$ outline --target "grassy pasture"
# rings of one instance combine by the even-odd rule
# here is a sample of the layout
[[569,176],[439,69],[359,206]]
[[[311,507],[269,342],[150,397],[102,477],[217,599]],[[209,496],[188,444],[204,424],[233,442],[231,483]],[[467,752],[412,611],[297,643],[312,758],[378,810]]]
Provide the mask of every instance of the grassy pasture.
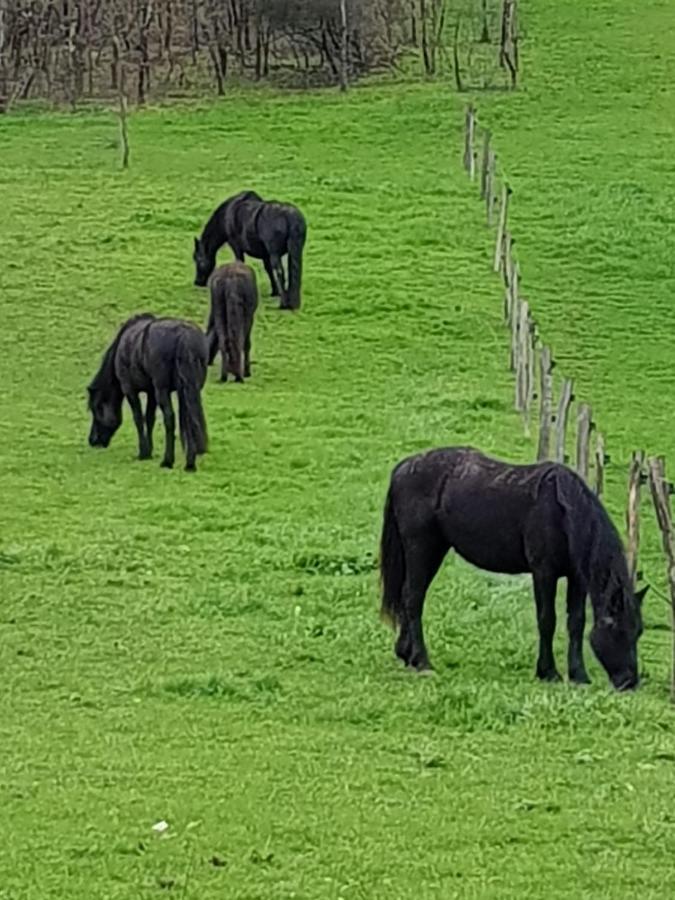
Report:
[[[0,122],[0,413],[0,663],[4,677],[0,709],[0,898],[9,898],[416,898],[666,897],[673,890],[675,721],[667,700],[668,654],[667,609],[650,596],[641,654],[648,679],[635,697],[613,696],[597,664],[589,659],[594,685],[584,690],[534,684],[535,625],[528,581],[488,576],[450,558],[433,587],[427,610],[427,634],[438,677],[419,680],[399,670],[391,655],[392,636],[378,623],[375,559],[382,501],[390,468],[400,456],[431,445],[468,442],[515,460],[533,455],[512,407],[499,286],[489,272],[490,236],[460,166],[462,102],[442,84],[357,89],[350,96],[237,94],[216,105],[148,110],[133,117],[131,171],[118,172],[114,118],[108,113],[19,115]],[[477,99],[515,190],[512,222],[527,295],[563,372],[573,375],[607,437],[609,506],[622,515],[627,454],[640,444],[675,461],[671,403],[673,129],[669,42],[675,11],[661,0],[601,0],[569,6],[543,0],[527,16],[525,90]],[[136,462],[131,416],[107,452],[88,450],[84,388],[119,321],[141,309],[205,320],[206,295],[192,286],[191,238],[223,196],[249,185],[302,206],[310,223],[303,312],[285,317],[266,297],[254,330],[254,377],[245,387],[219,385],[213,369],[204,396],[213,447],[196,476]],[[645,570],[663,586],[654,528],[646,531]],[[162,838],[151,830],[163,818],[170,826]]]

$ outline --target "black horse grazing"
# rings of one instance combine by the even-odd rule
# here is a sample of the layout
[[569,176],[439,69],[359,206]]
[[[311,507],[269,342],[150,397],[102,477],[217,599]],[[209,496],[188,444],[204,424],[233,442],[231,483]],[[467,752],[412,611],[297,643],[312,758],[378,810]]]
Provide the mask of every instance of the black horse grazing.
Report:
[[620,538],[599,500],[576,474],[561,464],[510,465],[487,457],[472,448],[449,448],[429,451],[401,461],[393,471],[385,506],[381,548],[382,614],[401,629],[394,651],[405,663],[421,671],[430,667],[422,631],[422,614],[425,595],[448,550],[454,548],[461,557],[481,568],[498,573],[532,573],[540,639],[536,676],[544,680],[559,680],[551,647],[556,624],[555,599],[557,580],[567,578],[568,667],[570,681],[588,682],[582,654],[586,595],[589,591],[595,620],[589,642],[616,689],[623,690],[638,686],[637,642],[642,630],[641,603],[646,589],[636,594],[631,583]]
[[[270,280],[273,296],[280,296],[280,309],[298,309],[301,304],[302,263],[307,227],[302,213],[293,205],[274,201],[265,201],[254,191],[246,191],[230,198],[218,207],[207,222],[200,238],[196,238],[193,256],[196,266],[195,285],[205,286],[216,264],[216,252],[225,242],[229,243],[237,260],[243,262],[246,255],[262,260]],[[288,283],[287,285],[281,258],[288,254]]]
[[[122,327],[104,355],[100,369],[89,386],[89,406],[93,419],[88,441],[92,447],[107,447],[121,424],[123,399],[127,399],[132,411],[139,438],[139,459],[149,459],[152,454],[152,435],[157,405],[162,409],[166,433],[165,454],[161,466],[171,468],[174,462],[175,420],[170,394],[173,390],[178,394],[180,434],[186,457],[186,470],[194,472],[196,456],[205,453],[207,448],[207,433],[200,393],[206,378],[208,354],[207,341],[201,330],[193,324],[178,319],[156,318],[148,313],[130,318]],[[145,418],[141,406],[140,393],[147,394]]]
[[230,373],[238,383],[250,376],[250,358],[251,334],[255,312],[258,304],[258,293],[255,273],[249,266],[237,261],[218,268],[210,278],[211,309],[207,329],[207,339],[209,346],[209,365],[213,361],[219,349],[221,354],[221,380],[225,383]]

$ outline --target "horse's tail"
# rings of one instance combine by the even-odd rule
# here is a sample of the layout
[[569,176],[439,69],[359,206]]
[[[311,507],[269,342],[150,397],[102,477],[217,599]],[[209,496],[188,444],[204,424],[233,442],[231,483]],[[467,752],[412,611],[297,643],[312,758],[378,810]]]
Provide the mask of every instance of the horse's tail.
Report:
[[201,389],[205,381],[207,368],[207,352],[204,337],[198,346],[191,332],[180,336],[177,346],[175,366],[179,411],[179,422],[181,441],[187,457],[203,454],[207,451],[208,445],[207,428],[201,398]]
[[385,503],[383,524],[380,547],[380,576],[382,597],[381,604],[381,617],[394,626],[400,623],[402,611],[402,591],[406,573],[404,548],[394,507],[392,482],[389,487]]
[[[224,325],[229,353],[229,365],[236,381],[240,382],[244,380],[244,356],[245,334],[245,322],[244,297],[243,293],[236,292],[229,299]],[[240,291],[244,290],[243,286],[238,285]]]
[[305,219],[299,211],[294,210],[289,222],[288,247],[288,267],[289,271],[288,302],[289,307],[295,309],[301,308],[301,291],[303,260],[303,254],[307,229]]

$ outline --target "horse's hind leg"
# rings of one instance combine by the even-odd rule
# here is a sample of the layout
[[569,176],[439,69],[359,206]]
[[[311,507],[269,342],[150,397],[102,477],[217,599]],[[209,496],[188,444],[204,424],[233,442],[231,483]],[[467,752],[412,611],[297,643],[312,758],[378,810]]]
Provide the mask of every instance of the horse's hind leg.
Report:
[[175,457],[175,416],[169,391],[165,389],[157,390],[157,401],[163,415],[165,428],[165,450],[164,457],[161,463],[161,467],[168,468],[173,468]]
[[583,640],[585,621],[586,590],[575,577],[569,576],[567,590],[567,620],[569,640],[568,653],[568,673],[570,681],[581,684],[590,682],[583,659]]
[[147,394],[146,413],[145,412],[146,425],[147,445],[149,457],[152,457],[153,447],[153,432],[155,420],[157,404],[154,390],[150,389]]
[[250,327],[246,334],[245,340],[244,351],[244,377],[248,379],[251,375],[250,361],[251,339],[251,334]]
[[406,575],[402,593],[405,615],[396,649],[398,656],[406,652],[408,665],[420,671],[432,669],[423,637],[422,615],[426,594],[447,552],[447,547],[436,534],[425,533],[417,536],[412,540],[405,540],[405,555]]
[[271,297],[279,297],[279,290],[275,278],[274,270],[271,264],[269,256],[266,253],[262,260],[271,285]]
[[285,281],[285,277],[281,257],[277,254],[270,254],[270,262],[278,289],[280,300],[280,308],[285,309],[289,309]]
[[144,460],[150,458],[151,454],[150,447],[145,432],[145,419],[143,413],[139,395],[136,392],[127,394],[127,399],[132,411],[134,422],[137,430],[139,447],[138,460]]
[[556,577],[546,572],[534,572],[533,579],[539,634],[539,653],[536,670],[536,674],[539,679],[549,681],[560,681],[561,677],[556,668],[553,652],[553,640],[556,624],[555,598],[557,581]]

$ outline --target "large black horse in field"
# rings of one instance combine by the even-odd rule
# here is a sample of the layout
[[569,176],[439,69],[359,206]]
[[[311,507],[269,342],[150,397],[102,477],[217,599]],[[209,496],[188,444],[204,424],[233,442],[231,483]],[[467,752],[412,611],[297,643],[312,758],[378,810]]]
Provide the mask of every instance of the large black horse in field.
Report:
[[218,268],[210,278],[211,307],[207,328],[207,339],[209,346],[209,365],[213,361],[219,349],[221,354],[221,381],[226,382],[230,374],[240,383],[251,374],[250,363],[251,335],[255,312],[258,305],[257,281],[254,271],[244,263],[235,261]]
[[[200,394],[207,374],[208,351],[206,337],[195,325],[178,319],[156,318],[150,314],[140,314],[125,322],[104,355],[100,368],[89,387],[89,408],[93,418],[88,442],[94,447],[107,447],[121,424],[123,400],[127,399],[132,411],[139,439],[139,460],[152,457],[153,443],[152,437],[157,405],[163,413],[166,437],[165,450],[162,467],[173,468],[175,453],[175,418],[170,394],[175,391],[178,396],[180,434],[186,457],[186,470],[195,471],[196,456],[207,451],[207,432]],[[147,394],[146,411],[143,415],[140,393]]]
[[638,685],[637,643],[642,631],[641,603],[646,589],[635,594],[620,538],[599,500],[579,477],[565,466],[547,462],[530,465],[511,465],[485,456],[473,448],[449,448],[429,451],[401,461],[393,471],[386,501],[381,546],[382,614],[400,629],[395,648],[396,655],[418,671],[430,668],[422,631],[422,614],[425,595],[447,552],[452,549],[471,564],[494,573],[532,573],[540,640],[536,674],[541,680],[559,680],[552,647],[556,623],[555,602],[557,580],[567,578],[568,670],[571,682],[589,682],[583,659],[586,595],[590,592],[594,621],[589,642],[616,689],[631,689]]
[[[273,296],[280,296],[280,309],[298,309],[301,304],[301,289],[303,256],[307,227],[302,213],[293,205],[274,201],[265,201],[254,191],[245,191],[228,199],[215,210],[206,224],[200,237],[195,239],[193,258],[196,266],[195,285],[205,286],[215,267],[217,251],[225,242],[229,244],[237,260],[243,263],[246,255],[262,260],[270,280]],[[287,280],[281,260],[284,255],[288,256],[288,277]]]

